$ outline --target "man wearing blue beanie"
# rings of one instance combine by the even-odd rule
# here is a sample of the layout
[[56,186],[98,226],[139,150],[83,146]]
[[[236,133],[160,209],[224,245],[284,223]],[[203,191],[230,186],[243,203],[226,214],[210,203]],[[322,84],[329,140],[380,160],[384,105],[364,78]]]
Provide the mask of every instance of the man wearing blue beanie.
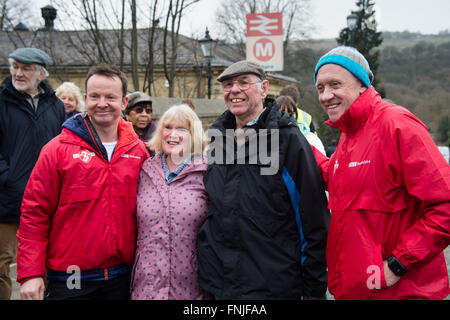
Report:
[[335,153],[328,159],[319,152],[314,150],[325,183],[329,192],[329,208],[332,212],[327,245],[328,289],[338,299],[444,299],[450,292],[448,275],[443,251],[450,243],[450,168],[429,134],[425,125],[407,109],[383,100],[372,85],[373,75],[366,59],[354,48],[341,46],[333,49],[319,59],[315,69],[314,79],[320,105],[329,117],[327,124],[338,128],[342,133]]

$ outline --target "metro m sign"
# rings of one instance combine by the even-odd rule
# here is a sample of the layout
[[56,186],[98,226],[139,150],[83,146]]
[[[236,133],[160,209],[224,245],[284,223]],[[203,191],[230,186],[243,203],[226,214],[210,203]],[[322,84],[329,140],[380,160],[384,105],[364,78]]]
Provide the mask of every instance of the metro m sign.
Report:
[[282,13],[262,13],[258,14],[246,14],[247,24],[247,41],[246,46],[247,56],[247,60],[253,61],[258,63],[267,71],[279,71],[283,70],[283,41],[282,18]]

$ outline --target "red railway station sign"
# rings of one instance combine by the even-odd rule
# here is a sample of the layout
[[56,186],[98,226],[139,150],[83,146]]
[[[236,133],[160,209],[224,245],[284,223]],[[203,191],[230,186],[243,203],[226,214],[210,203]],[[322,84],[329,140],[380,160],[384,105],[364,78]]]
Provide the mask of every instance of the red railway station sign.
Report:
[[283,40],[282,17],[282,12],[277,13],[271,13],[249,14],[246,15],[247,27],[247,41],[246,46],[247,60],[253,61],[259,63],[266,71],[279,71],[283,70]]

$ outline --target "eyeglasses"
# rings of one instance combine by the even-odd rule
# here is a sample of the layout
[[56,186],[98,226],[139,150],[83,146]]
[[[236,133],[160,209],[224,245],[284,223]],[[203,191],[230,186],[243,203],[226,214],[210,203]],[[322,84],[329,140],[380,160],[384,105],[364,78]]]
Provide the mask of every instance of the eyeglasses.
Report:
[[261,80],[256,82],[251,82],[247,80],[243,79],[239,79],[235,80],[226,80],[222,82],[222,86],[224,91],[226,92],[230,92],[232,89],[234,85],[234,83],[236,83],[239,89],[243,91],[248,90],[252,84],[260,83],[262,82]]
[[145,106],[140,105],[135,107],[130,111],[135,111],[137,113],[141,113],[145,110],[147,114],[151,114],[152,112],[152,107],[148,106],[149,105]]

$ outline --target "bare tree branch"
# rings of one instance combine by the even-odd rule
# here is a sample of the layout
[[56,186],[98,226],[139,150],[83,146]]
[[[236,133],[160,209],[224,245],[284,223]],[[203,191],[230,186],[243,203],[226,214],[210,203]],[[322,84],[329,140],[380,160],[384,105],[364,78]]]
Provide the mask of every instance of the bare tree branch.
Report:
[[238,46],[241,55],[245,56],[246,49],[245,46],[246,36],[245,32],[246,28],[246,14],[252,13],[283,12],[284,47],[286,48],[290,41],[296,39],[303,39],[307,38],[312,29],[310,19],[310,0],[235,0],[233,1],[224,1],[216,12],[216,30],[218,30],[218,37]]
[[139,85],[138,62],[138,50],[137,29],[136,4],[136,0],[131,0],[132,23],[131,42],[132,42],[131,57],[131,62],[132,76],[134,88],[135,92],[139,90]]

